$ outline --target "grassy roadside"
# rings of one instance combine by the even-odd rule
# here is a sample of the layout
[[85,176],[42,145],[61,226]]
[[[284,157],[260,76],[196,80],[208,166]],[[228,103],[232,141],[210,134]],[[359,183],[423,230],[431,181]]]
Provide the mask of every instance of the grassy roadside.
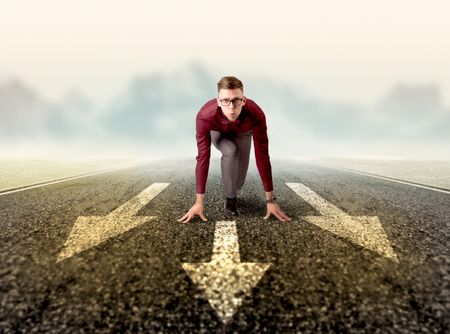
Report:
[[376,175],[420,184],[445,189],[450,189],[450,160],[442,160],[438,161],[426,160],[386,160],[364,159],[320,159],[319,163],[328,165]]
[[87,160],[55,159],[0,159],[0,191],[58,179],[94,172],[110,168],[120,167],[135,162],[131,160],[113,159],[95,160],[91,159]]

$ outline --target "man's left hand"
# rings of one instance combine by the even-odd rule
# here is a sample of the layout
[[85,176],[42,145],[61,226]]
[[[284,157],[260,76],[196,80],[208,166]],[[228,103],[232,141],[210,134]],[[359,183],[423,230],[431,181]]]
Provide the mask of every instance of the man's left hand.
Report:
[[287,221],[291,221],[291,218],[290,218],[283,212],[278,204],[274,203],[267,203],[267,213],[264,219],[268,219],[271,214],[273,214],[279,220],[284,222]]

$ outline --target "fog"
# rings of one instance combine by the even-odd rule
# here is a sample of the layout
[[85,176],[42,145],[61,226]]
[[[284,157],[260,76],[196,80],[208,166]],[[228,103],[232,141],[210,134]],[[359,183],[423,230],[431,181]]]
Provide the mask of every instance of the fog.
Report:
[[[14,156],[55,157],[131,157],[143,159],[157,157],[194,158],[196,154],[195,129],[195,116],[202,105],[217,94],[216,83],[219,78],[207,64],[199,60],[193,60],[180,65],[173,71],[148,71],[137,75],[124,84],[120,92],[101,106],[89,97],[91,93],[78,90],[68,91],[62,100],[50,100],[41,96],[39,89],[26,82],[26,78],[3,78],[0,84],[0,151],[2,157]],[[394,83],[379,100],[372,104],[360,104],[356,102],[327,100],[307,92],[306,88],[293,85],[276,76],[261,76],[250,71],[243,74],[245,95],[260,105],[266,115],[268,128],[270,156],[304,159],[326,157],[354,157],[414,159],[448,159],[450,155],[450,108],[444,104],[440,87],[435,83],[414,83],[400,82]]]

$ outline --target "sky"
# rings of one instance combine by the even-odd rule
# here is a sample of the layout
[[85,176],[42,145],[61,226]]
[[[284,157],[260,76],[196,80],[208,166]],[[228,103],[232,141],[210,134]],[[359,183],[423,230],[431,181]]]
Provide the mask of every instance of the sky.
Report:
[[450,20],[450,2],[443,0],[391,0],[365,1],[357,0],[323,1],[236,1],[216,2],[203,0],[183,1],[124,1],[88,0],[70,1],[52,0],[30,1],[0,1],[0,78],[17,77],[29,84],[48,99],[59,100],[72,90],[81,90],[99,104],[105,103],[121,91],[132,78],[143,73],[174,71],[190,61],[198,61],[209,67],[217,78],[230,73],[244,79],[248,76],[265,76],[326,100],[371,104],[381,98],[397,83],[436,84],[440,89],[444,105],[450,106]]
[[[266,113],[273,155],[293,156],[324,155],[405,156],[419,158],[448,159],[450,155],[450,40],[450,2],[445,0],[392,0],[364,1],[360,0],[272,1],[256,0],[216,2],[201,0],[132,1],[78,0],[0,1],[0,156],[19,152],[40,154],[37,146],[52,155],[54,145],[66,153],[71,142],[83,155],[90,149],[95,156],[109,148],[112,154],[133,151],[149,155],[172,151],[177,155],[181,150],[195,156],[195,130],[194,115],[206,100],[216,95],[216,81],[224,75],[235,75],[243,81],[246,95],[256,100]],[[184,125],[180,128],[173,120],[180,120]]]

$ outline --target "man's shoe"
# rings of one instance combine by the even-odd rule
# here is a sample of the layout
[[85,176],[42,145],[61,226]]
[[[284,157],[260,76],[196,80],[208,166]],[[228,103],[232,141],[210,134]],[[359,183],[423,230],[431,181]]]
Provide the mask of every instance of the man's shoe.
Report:
[[237,206],[237,198],[226,198],[225,211],[225,212],[227,215],[236,216],[238,215]]

